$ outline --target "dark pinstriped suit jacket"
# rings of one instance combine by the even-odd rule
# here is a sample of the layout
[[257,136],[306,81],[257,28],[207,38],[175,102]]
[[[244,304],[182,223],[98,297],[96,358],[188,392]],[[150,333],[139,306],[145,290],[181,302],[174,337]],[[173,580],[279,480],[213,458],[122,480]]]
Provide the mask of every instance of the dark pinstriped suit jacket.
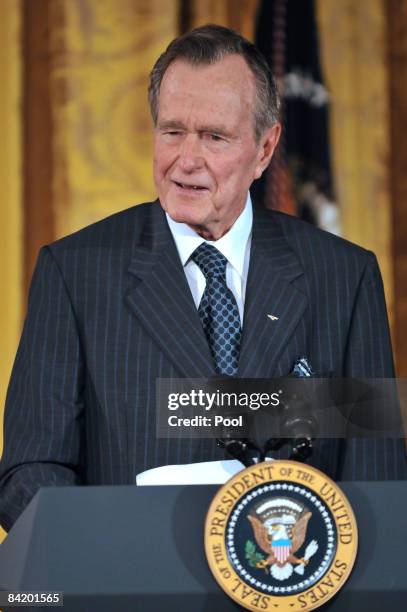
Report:
[[[8,529],[40,486],[71,484],[114,484],[133,483],[138,472],[159,465],[223,458],[223,454],[212,440],[198,441],[157,440],[155,434],[155,380],[159,377],[209,377],[214,375],[210,352],[163,210],[157,202],[128,209],[42,249],[32,281],[28,313],[9,388],[5,418],[5,446],[0,475],[0,519]],[[393,365],[381,277],[373,254],[291,217],[266,210],[255,210],[239,370],[239,377],[272,377],[289,375],[296,360],[305,355],[319,375],[367,377],[392,377]],[[401,443],[361,441],[345,448],[338,440],[319,444],[313,463],[333,476],[365,479],[405,477],[405,465]],[[276,322],[266,317],[270,313],[280,317]]]

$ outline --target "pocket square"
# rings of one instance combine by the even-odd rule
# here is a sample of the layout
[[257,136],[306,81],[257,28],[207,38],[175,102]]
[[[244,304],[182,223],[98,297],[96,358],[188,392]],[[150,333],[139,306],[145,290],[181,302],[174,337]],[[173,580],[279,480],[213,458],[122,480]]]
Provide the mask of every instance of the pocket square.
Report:
[[290,375],[294,377],[311,377],[316,375],[306,357],[302,357],[297,359],[294,365]]

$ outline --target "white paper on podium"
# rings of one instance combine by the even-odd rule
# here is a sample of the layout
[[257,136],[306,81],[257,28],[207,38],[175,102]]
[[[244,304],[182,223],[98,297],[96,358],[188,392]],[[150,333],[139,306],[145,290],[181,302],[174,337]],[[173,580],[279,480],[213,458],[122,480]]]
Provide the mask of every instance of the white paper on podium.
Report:
[[[136,478],[136,484],[140,486],[163,485],[196,485],[223,484],[233,476],[245,468],[239,460],[225,460],[179,465],[170,465],[154,468],[138,474]],[[265,460],[272,460],[270,457]]]

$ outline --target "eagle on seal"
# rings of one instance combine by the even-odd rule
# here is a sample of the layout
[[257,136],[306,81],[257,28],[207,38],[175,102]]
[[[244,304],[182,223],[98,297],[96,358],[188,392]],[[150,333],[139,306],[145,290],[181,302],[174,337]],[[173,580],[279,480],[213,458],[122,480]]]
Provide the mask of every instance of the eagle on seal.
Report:
[[307,511],[295,521],[293,516],[282,515],[273,517],[263,522],[256,517],[251,515],[247,517],[251,524],[257,545],[269,556],[256,564],[256,568],[263,568],[267,574],[268,568],[273,577],[278,580],[285,580],[293,574],[293,565],[302,566],[295,569],[297,573],[302,574],[305,566],[309,563],[309,559],[316,551],[318,547],[315,539],[309,544],[304,557],[300,558],[296,557],[295,553],[303,545],[306,535],[308,523],[313,513]]

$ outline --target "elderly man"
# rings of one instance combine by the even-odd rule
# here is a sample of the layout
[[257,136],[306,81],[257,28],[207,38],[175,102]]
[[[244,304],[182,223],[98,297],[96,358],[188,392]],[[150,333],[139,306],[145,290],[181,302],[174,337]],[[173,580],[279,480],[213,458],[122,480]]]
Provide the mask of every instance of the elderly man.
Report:
[[[5,417],[5,447],[0,476],[0,519],[8,530],[40,486],[56,485],[134,483],[138,473],[155,466],[198,462],[225,457],[213,440],[157,440],[155,434],[155,383],[157,378],[229,376],[264,378],[288,375],[299,357],[306,356],[319,376],[392,377],[394,372],[381,277],[373,254],[291,217],[252,207],[248,187],[267,167],[280,136],[277,91],[266,62],[253,45],[234,32],[218,26],[204,26],[174,40],[152,69],[149,94],[154,126],[154,174],[159,200],[123,211],[41,249],[32,282],[28,313],[10,384]],[[401,445],[356,444],[345,454],[343,444],[333,441],[319,445],[313,461],[335,478],[392,478],[406,475]]]

